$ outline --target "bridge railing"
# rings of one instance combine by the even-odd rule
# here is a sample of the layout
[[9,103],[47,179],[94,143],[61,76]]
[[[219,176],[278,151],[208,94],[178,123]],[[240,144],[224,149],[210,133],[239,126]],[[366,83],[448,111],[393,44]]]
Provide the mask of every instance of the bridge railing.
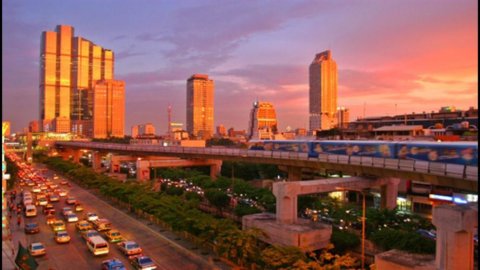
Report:
[[89,148],[111,150],[136,151],[148,152],[152,153],[157,152],[185,154],[199,154],[209,156],[232,156],[262,158],[286,159],[291,160],[303,160],[362,166],[382,168],[404,171],[416,172],[460,178],[474,181],[478,181],[478,166],[473,166],[414,160],[382,158],[378,157],[352,156],[329,154],[319,154],[318,158],[309,158],[307,153],[303,153],[286,151],[265,151],[241,149],[221,148],[204,148],[173,146],[151,145],[133,145],[109,143],[73,142],[56,142],[61,145],[64,144],[84,148]]

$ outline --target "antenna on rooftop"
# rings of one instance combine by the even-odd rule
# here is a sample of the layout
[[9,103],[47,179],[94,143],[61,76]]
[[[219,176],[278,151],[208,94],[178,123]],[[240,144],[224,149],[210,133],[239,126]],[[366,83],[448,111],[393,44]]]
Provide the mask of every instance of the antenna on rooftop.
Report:
[[170,103],[168,106],[168,127],[167,131],[168,129],[167,133],[168,132],[167,136],[170,140],[171,138],[171,111],[172,109]]

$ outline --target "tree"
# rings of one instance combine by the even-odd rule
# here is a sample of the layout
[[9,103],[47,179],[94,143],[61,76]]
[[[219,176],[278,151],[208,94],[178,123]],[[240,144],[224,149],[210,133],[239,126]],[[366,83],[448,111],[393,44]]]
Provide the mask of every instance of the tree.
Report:
[[225,193],[219,190],[215,189],[207,189],[204,194],[207,199],[211,204],[220,209],[221,209],[229,205],[230,201],[230,197]]

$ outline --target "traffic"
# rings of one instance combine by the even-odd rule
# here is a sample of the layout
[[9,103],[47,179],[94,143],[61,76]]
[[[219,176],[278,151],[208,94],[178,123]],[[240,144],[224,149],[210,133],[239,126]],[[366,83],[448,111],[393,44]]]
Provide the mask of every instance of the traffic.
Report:
[[[17,219],[17,225],[11,230],[20,230],[23,226],[28,252],[36,258],[40,266],[48,265],[48,269],[81,269],[71,265],[73,261],[55,260],[52,264],[52,258],[58,258],[62,253],[72,249],[68,248],[58,248],[62,246],[74,246],[72,250],[83,249],[89,251],[91,258],[85,258],[89,269],[93,268],[92,262],[97,265],[95,269],[157,269],[158,265],[144,250],[135,239],[129,239],[106,218],[97,215],[96,209],[85,208],[83,204],[72,194],[69,182],[55,175],[51,176],[51,172],[45,169],[39,170],[18,160],[15,160],[20,169],[18,175],[20,179],[15,189],[8,194],[12,222],[14,213]],[[21,225],[23,220],[26,225]]]

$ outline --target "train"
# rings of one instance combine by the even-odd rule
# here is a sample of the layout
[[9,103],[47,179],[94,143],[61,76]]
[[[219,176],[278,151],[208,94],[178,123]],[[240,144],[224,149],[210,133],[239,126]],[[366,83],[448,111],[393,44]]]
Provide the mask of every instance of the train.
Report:
[[374,157],[398,159],[405,159],[464,165],[474,166],[478,166],[478,142],[438,142],[416,141],[372,141],[350,140],[251,140],[248,144],[248,150],[281,151],[304,153],[308,153],[308,157],[314,158],[318,158],[319,154],[327,154]]

